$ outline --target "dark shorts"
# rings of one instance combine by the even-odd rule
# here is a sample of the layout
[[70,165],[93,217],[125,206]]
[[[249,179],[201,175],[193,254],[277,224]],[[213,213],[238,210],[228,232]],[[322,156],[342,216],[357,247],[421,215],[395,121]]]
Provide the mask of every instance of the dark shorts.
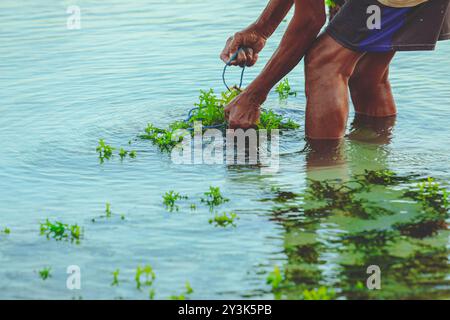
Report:
[[[332,20],[326,30],[328,34],[343,46],[354,51],[363,52],[412,51],[421,50],[434,50],[438,40],[450,40],[450,0],[433,0],[414,7],[406,8],[394,8],[383,5],[376,0],[347,0],[346,3]],[[368,8],[374,5],[378,6],[381,10],[381,19],[368,21],[369,17],[373,16],[373,10],[368,13]],[[374,21],[382,22],[375,25]]]

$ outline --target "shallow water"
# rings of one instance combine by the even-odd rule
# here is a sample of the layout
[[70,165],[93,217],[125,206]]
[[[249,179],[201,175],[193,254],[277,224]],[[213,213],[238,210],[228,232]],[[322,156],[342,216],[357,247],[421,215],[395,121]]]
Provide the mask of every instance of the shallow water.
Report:
[[[448,126],[450,94],[449,42],[440,43],[436,52],[398,54],[392,65],[391,78],[399,110],[396,123],[378,124],[386,132],[367,142],[347,138],[333,166],[315,168],[317,163],[328,164],[311,152],[301,153],[305,145],[302,131],[283,137],[280,172],[262,176],[257,168],[245,167],[175,165],[147,141],[135,141],[130,148],[137,150],[138,158],[121,162],[117,157],[100,165],[95,150],[100,137],[114,146],[129,148],[128,143],[150,122],[163,126],[176,118],[182,118],[197,99],[200,88],[223,90],[220,77],[222,67],[218,55],[227,36],[252,21],[265,4],[259,0],[231,4],[227,1],[92,1],[18,1],[3,0],[0,5],[0,201],[0,229],[10,227],[11,235],[0,234],[0,298],[64,299],[77,298],[148,298],[148,292],[136,290],[134,275],[137,266],[149,264],[154,268],[156,298],[162,299],[183,292],[186,280],[195,288],[191,298],[273,298],[271,287],[266,284],[267,273],[277,265],[287,271],[294,285],[286,289],[285,297],[296,298],[301,290],[325,286],[337,289],[340,298],[450,297],[448,270],[448,232],[443,232],[423,240],[415,240],[414,246],[428,244],[441,251],[408,282],[401,277],[411,267],[410,261],[386,259],[380,262],[361,250],[342,252],[342,243],[333,241],[341,236],[374,228],[386,229],[395,221],[412,217],[418,211],[386,196],[386,190],[371,194],[372,200],[398,211],[396,216],[369,220],[335,214],[293,225],[288,221],[303,221],[304,217],[279,218],[274,211],[277,202],[260,200],[272,196],[270,190],[275,186],[287,191],[302,192],[308,187],[307,179],[339,178],[345,180],[365,169],[389,169],[401,174],[416,173],[423,177],[431,175],[445,185],[450,177],[450,130]],[[233,210],[241,216],[236,229],[218,229],[207,223],[212,214],[201,204],[193,213],[188,204],[199,199],[210,185],[219,187],[231,201],[219,209]],[[288,77],[300,94],[281,103],[273,93],[266,104],[302,123],[305,103],[303,95],[303,69],[300,65]],[[84,237],[79,244],[48,239],[39,235],[39,225],[47,218],[84,226]],[[375,293],[359,293],[347,288],[359,280],[365,283],[365,268],[374,260],[387,270],[386,287]],[[162,204],[162,194],[173,189],[191,197],[177,213],[168,213]],[[262,53],[260,63],[246,73],[245,80],[252,79],[276,47],[285,26],[284,22]],[[77,3],[82,9],[82,30],[66,30],[66,7]],[[66,268],[70,265],[79,265],[82,273],[82,290],[66,290]],[[389,251],[397,259],[414,251],[411,244],[400,239]],[[105,202],[110,202],[114,213],[125,215],[125,220],[114,218],[91,223],[91,219],[104,214]],[[36,272],[46,266],[52,267],[52,277],[43,282]],[[120,269],[120,285],[112,288],[112,271]],[[359,125],[360,136],[367,138],[372,130]],[[238,70],[231,70],[228,76],[238,78]],[[290,201],[303,205],[303,199]]]

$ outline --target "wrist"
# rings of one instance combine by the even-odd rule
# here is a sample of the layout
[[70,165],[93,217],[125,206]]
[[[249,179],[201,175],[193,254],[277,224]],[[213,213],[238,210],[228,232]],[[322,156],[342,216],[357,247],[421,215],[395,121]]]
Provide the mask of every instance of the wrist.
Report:
[[269,38],[272,33],[271,32],[268,27],[264,25],[259,22],[255,22],[248,27],[247,30],[254,33],[258,36],[266,40]]
[[245,89],[245,92],[249,98],[251,102],[259,106],[263,104],[267,98],[269,91],[264,88],[257,83],[253,82]]

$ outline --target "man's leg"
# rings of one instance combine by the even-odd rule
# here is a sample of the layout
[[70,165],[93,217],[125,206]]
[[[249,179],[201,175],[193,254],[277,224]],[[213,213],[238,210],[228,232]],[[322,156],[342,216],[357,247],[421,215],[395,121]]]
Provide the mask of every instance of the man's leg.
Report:
[[343,47],[327,34],[323,34],[319,38],[308,52],[305,59],[306,91],[307,96],[306,119],[306,136],[311,139],[339,139],[344,136],[348,115],[348,83],[358,61],[364,53],[356,52]]
[[389,80],[389,65],[396,52],[389,52],[387,53],[367,53],[360,59],[349,81],[349,85],[352,99],[356,113],[376,117],[386,117],[395,115],[397,111]]

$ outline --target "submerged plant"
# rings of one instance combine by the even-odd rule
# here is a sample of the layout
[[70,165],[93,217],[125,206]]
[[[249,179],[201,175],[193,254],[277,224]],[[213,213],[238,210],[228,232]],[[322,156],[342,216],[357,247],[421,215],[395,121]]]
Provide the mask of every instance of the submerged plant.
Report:
[[275,266],[273,270],[268,275],[266,279],[266,283],[270,285],[271,285],[273,291],[279,288],[283,280],[283,276],[282,275],[279,267],[277,266]]
[[[156,276],[151,266],[149,265],[143,266],[145,267],[138,266],[136,270],[135,278],[137,289],[141,289],[142,286],[152,286],[153,283],[156,278]],[[144,281],[142,281],[142,277],[144,277]]]
[[170,300],[186,300],[194,291],[191,286],[189,282],[187,281],[185,284],[185,291],[183,294],[176,296],[174,295],[170,296]]
[[441,187],[439,183],[434,180],[434,178],[429,177],[424,181],[418,184],[416,189],[407,191],[403,196],[414,199],[422,203],[425,208],[430,207],[441,212],[447,212],[449,208],[449,192],[445,188]]
[[265,129],[269,131],[274,129],[283,130],[293,130],[297,129],[301,126],[295,122],[291,118],[285,121],[283,117],[272,110],[266,110],[260,114],[260,121],[258,125],[258,129]]
[[292,90],[288,78],[286,78],[280,82],[275,89],[275,90],[278,94],[280,99],[284,100],[288,98],[290,96],[297,96],[297,92]]
[[103,139],[100,139],[97,147],[96,150],[99,155],[100,163],[103,163],[105,158],[106,159],[109,160],[113,155],[113,151],[116,149],[108,145],[107,145]]
[[47,278],[51,277],[51,268],[49,267],[44,267],[44,268],[38,271],[38,273],[41,279],[44,280],[49,279]]
[[212,211],[214,207],[218,206],[225,203],[229,201],[229,199],[224,197],[221,193],[220,189],[221,188],[217,187],[210,186],[209,191],[204,193],[204,194],[206,198],[201,198],[201,202],[206,204],[210,207],[211,211]]
[[215,214],[214,218],[211,218],[209,221],[210,224],[214,224],[216,228],[217,227],[221,227],[225,228],[229,226],[236,227],[235,220],[239,219],[237,215],[238,214],[236,214],[232,212],[228,214],[225,212],[221,214]]
[[303,299],[306,300],[331,300],[335,299],[336,295],[335,291],[333,289],[329,289],[325,287],[320,287],[320,288],[312,290],[304,290],[303,293]]
[[113,282],[112,280],[111,286],[118,286],[119,284],[119,277],[120,269],[116,269],[116,270],[112,272],[113,278]]
[[[205,91],[200,91],[199,102],[195,104],[195,108],[190,111],[188,119],[184,121],[175,121],[168,125],[167,129],[158,128],[149,122],[144,134],[140,135],[141,139],[149,140],[158,147],[161,151],[170,152],[175,146],[181,142],[186,135],[193,133],[192,129],[195,122],[201,122],[203,128],[212,127],[222,129],[226,129],[226,122],[224,110],[226,105],[232,101],[235,97],[239,95],[241,91],[236,88],[230,91],[224,92],[217,96],[212,89]],[[296,129],[300,126],[291,119],[284,120],[283,117],[270,110],[262,110],[261,115],[261,120],[257,128],[270,130],[275,129],[285,130]]]
[[176,205],[176,201],[179,200],[184,199],[188,199],[188,197],[187,196],[179,195],[181,194],[172,190],[168,192],[166,192],[163,196],[163,203],[168,211],[173,212],[174,210],[178,211],[180,206]]
[[0,233],[9,234],[11,233],[11,230],[7,227],[5,227],[2,232],[1,230]]
[[58,241],[63,240],[67,240],[79,242],[82,237],[83,233],[83,229],[79,226],[77,224],[73,225],[65,224],[61,222],[55,221],[56,222],[51,222],[47,219],[45,223],[40,224],[40,235],[46,235],[47,239],[52,238]]

